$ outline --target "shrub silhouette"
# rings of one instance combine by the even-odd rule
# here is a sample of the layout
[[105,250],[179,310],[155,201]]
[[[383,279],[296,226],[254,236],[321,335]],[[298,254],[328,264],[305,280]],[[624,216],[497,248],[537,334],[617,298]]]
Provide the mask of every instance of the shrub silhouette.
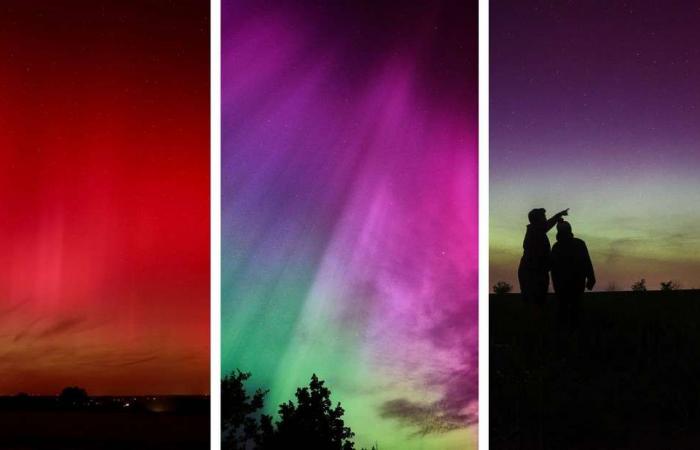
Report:
[[668,281],[660,283],[660,289],[663,291],[667,291],[676,290],[680,289],[680,285],[677,283],[671,280]]
[[252,396],[248,395],[245,388],[245,382],[250,378],[251,374],[237,370],[222,379],[221,390],[221,416],[222,438],[222,448],[228,450],[245,450],[250,442],[256,442],[259,438],[259,425],[255,417],[256,413],[264,407],[264,398],[267,392],[260,389],[256,390]]
[[81,407],[86,405],[89,398],[86,390],[77,386],[71,386],[63,389],[59,395],[58,399],[60,403],[64,406],[73,407]]
[[646,282],[646,281],[643,277],[642,279],[638,281],[633,283],[631,287],[632,291],[637,292],[642,292],[647,291]]
[[510,293],[512,289],[512,285],[504,281],[499,281],[492,287],[493,291],[496,295],[500,295]]

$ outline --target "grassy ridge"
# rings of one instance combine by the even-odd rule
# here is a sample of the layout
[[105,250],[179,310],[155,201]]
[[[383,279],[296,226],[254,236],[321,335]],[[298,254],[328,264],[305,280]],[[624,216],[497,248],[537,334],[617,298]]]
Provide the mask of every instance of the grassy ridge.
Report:
[[135,399],[143,402],[143,407],[133,408],[120,404],[122,398],[92,397],[99,405],[88,404],[83,407],[62,408],[56,404],[56,397],[0,397],[0,448],[15,450],[125,450],[202,450],[209,449],[210,422],[209,417],[209,397],[177,396],[162,396],[153,401],[146,397]]
[[490,297],[490,405],[491,445],[493,449],[684,448],[700,448],[700,290],[683,291],[613,292],[585,294],[582,304],[581,325],[576,331],[558,325],[555,298],[551,296],[542,312],[523,304],[518,293]]

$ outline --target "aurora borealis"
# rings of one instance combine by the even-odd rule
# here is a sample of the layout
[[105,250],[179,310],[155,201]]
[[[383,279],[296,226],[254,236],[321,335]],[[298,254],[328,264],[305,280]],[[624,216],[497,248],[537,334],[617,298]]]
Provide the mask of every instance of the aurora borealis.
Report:
[[660,281],[673,279],[687,288],[700,286],[700,238],[695,231],[700,215],[700,152],[696,151],[700,137],[700,51],[696,44],[700,39],[700,9],[690,2],[522,2],[511,0],[491,3],[490,168],[490,283],[505,279],[517,287],[516,271],[529,209],[544,206],[551,214],[568,206],[574,233],[587,241],[598,279],[597,289],[629,289],[633,281],[645,278],[650,289],[658,289]]
[[384,449],[462,449],[476,446],[477,396],[477,55],[476,2],[254,1],[224,0],[222,11],[222,370],[226,373],[237,368],[252,372],[254,385],[270,389],[265,408],[271,414],[315,373],[328,382],[333,400],[342,402],[358,448],[376,443]]
[[4,1],[0,7],[0,89],[4,94],[0,114],[0,326],[0,395],[20,393],[54,395],[67,385],[80,385],[93,395],[154,394],[201,394],[209,392],[209,45],[208,6],[197,1],[160,2],[54,1]]

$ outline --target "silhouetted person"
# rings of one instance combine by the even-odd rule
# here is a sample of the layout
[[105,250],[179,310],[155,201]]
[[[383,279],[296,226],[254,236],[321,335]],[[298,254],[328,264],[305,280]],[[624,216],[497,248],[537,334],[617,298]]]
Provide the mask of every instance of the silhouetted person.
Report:
[[[545,302],[549,287],[549,277],[551,250],[550,242],[547,236],[547,232],[552,229],[561,218],[568,214],[568,209],[562,211],[547,220],[545,208],[532,209],[528,214],[529,223],[527,227],[523,243],[523,253],[518,269],[518,278],[523,301],[536,307],[526,308],[525,312],[529,330],[533,331],[532,342],[527,351],[532,353],[533,361],[539,361],[545,358],[544,340],[545,336],[545,329],[542,325],[544,311],[542,307]],[[544,418],[542,414],[544,408],[541,395],[537,409],[523,413],[527,416],[534,415],[530,418],[532,426],[524,426],[522,430],[520,448],[525,449],[544,448],[543,440],[545,435],[542,425]]]
[[562,220],[557,226],[557,241],[554,245],[551,252],[551,265],[552,279],[558,303],[560,324],[576,327],[579,321],[579,314],[581,297],[586,288],[592,290],[596,282],[593,267],[587,247],[583,240],[574,237],[571,226],[568,222]]
[[552,229],[559,220],[568,214],[568,209],[562,211],[547,220],[545,208],[538,208],[530,211],[528,215],[529,222],[523,244],[523,253],[518,270],[518,276],[522,298],[526,303],[543,304],[546,298],[549,286],[550,255],[551,251],[550,242],[547,236],[547,232]]

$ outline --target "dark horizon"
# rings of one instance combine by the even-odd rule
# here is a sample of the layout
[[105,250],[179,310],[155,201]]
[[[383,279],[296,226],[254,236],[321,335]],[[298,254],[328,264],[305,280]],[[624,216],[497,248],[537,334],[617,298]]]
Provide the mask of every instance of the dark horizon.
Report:
[[[160,397],[206,397],[210,398],[211,394],[144,394],[132,395],[128,394],[110,395],[108,394],[92,395],[88,394],[88,398],[137,398]],[[39,397],[50,398],[59,397],[61,393],[53,394],[35,394],[21,391],[14,394],[0,394],[0,398],[9,398],[24,395],[31,397]]]
[[[643,291],[635,291],[631,289],[617,290],[595,289],[591,291],[587,291],[582,294],[586,296],[604,294],[627,293],[641,294],[648,293],[662,293],[666,294],[681,293],[700,292],[700,288],[677,288],[666,290],[658,288],[659,289],[649,289],[647,286],[647,289]],[[515,286],[513,291],[506,293],[497,293],[493,292],[493,288],[489,293],[489,296],[520,296],[522,292],[516,291]],[[550,290],[547,295],[553,298],[556,294]]]

